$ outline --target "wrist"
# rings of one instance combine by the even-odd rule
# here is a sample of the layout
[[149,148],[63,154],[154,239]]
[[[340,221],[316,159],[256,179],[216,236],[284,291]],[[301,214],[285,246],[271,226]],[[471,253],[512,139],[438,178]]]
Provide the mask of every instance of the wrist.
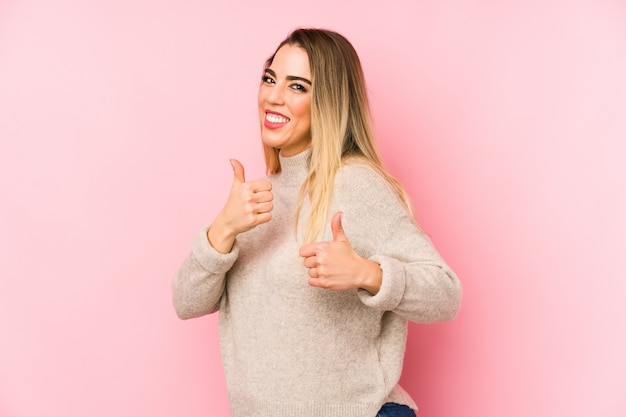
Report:
[[207,231],[207,239],[210,245],[217,251],[224,254],[230,252],[234,244],[236,234],[229,232],[228,229],[223,227],[218,221],[211,225]]
[[369,292],[370,294],[375,295],[378,293],[382,284],[382,270],[379,263],[365,259],[362,280],[360,287],[361,288]]

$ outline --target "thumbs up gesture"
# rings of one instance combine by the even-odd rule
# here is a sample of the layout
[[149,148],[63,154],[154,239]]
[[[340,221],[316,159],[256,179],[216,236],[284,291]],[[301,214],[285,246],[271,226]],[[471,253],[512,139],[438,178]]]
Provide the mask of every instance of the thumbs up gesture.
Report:
[[271,216],[273,195],[271,191],[272,185],[269,181],[261,180],[250,182],[245,182],[245,171],[243,166],[236,158],[229,161],[233,169],[233,180],[229,196],[225,205],[212,224],[207,234],[208,239],[211,244],[218,252],[227,253],[232,249],[235,239],[238,234],[249,230],[259,225],[271,221]]
[[304,258],[303,265],[308,268],[309,280],[309,285],[335,291],[343,291],[361,288],[365,289],[374,295],[379,291],[382,280],[382,271],[377,263],[360,257],[353,249],[344,231],[342,224],[342,212],[336,212],[331,221],[332,241],[318,242],[303,245],[298,253]]

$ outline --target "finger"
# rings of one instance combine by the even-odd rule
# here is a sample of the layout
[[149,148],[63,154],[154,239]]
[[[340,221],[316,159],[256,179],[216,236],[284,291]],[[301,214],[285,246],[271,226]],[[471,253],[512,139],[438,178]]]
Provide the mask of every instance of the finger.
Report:
[[263,203],[257,203],[254,207],[254,213],[258,214],[271,212],[273,208],[273,204],[270,202],[265,202]]
[[245,183],[245,171],[243,166],[239,161],[235,159],[230,159],[230,163],[233,169],[234,177],[234,181],[240,182],[241,183]]
[[299,250],[299,255],[302,257],[308,257],[316,255],[316,248],[315,244],[304,244]]
[[252,195],[251,200],[251,202],[256,203],[262,203],[271,202],[273,199],[273,193],[270,191],[262,191],[260,192],[256,192]]
[[257,180],[249,183],[251,188],[254,192],[260,192],[271,191],[272,189],[272,183],[268,181],[261,180]]
[[333,237],[333,241],[348,241],[343,229],[342,224],[342,218],[343,212],[338,212],[334,214],[334,215],[331,221],[331,228]]
[[269,222],[272,218],[272,216],[271,212],[266,212],[262,213],[259,213],[255,215],[254,227],[255,226],[265,223]]
[[305,258],[303,262],[304,266],[308,268],[315,268],[317,265],[317,260],[315,256],[311,256],[306,258]]
[[308,283],[310,286],[319,288],[324,289],[328,289],[328,285],[326,281],[319,278],[320,277],[315,277],[309,276]]

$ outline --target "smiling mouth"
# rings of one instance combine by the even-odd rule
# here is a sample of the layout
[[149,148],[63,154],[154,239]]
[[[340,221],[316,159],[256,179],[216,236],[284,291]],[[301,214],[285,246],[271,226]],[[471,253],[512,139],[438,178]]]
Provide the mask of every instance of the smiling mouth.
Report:
[[266,123],[268,123],[272,125],[282,125],[287,123],[291,120],[290,119],[280,115],[272,113],[266,113],[265,118]]

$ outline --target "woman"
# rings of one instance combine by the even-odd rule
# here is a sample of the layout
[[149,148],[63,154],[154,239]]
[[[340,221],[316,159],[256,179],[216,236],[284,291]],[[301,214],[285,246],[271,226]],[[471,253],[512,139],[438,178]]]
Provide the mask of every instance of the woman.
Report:
[[338,33],[317,29],[300,29],[291,33],[266,62],[259,91],[259,113],[268,177],[247,183],[241,163],[231,159],[235,177],[226,204],[210,225],[202,229],[173,281],[173,300],[178,315],[185,319],[220,311],[220,343],[232,417],[273,416],[414,416],[415,402],[398,384],[405,347],[407,319],[422,323],[449,320],[455,316],[460,302],[460,283],[413,220],[403,187],[383,169],[375,144],[362,70],[357,54],[350,43]]

